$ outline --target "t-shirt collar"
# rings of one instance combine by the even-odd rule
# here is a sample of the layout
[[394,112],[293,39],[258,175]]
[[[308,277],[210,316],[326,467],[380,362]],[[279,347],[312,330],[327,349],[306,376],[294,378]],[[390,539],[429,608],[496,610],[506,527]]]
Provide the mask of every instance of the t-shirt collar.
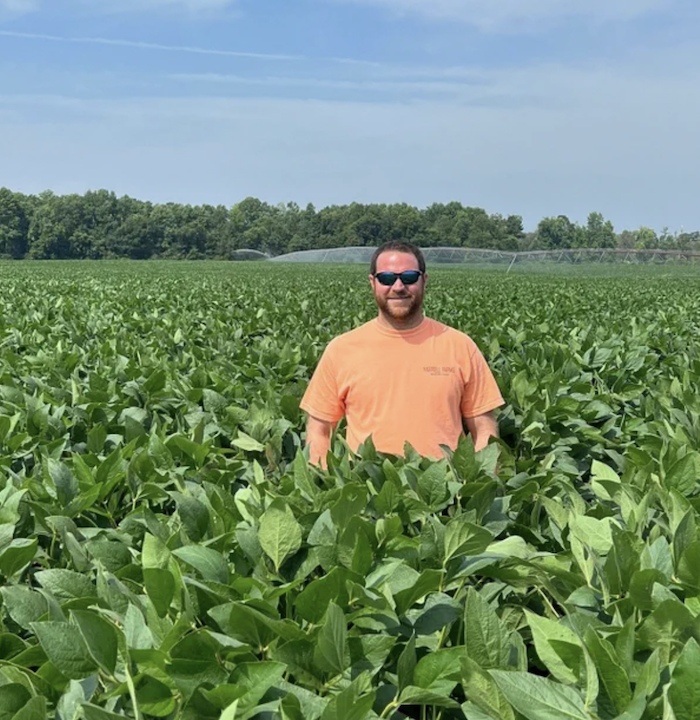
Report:
[[375,318],[373,322],[376,330],[383,335],[391,337],[410,338],[418,335],[425,331],[428,325],[428,319],[424,316],[420,324],[413,328],[405,330],[401,330],[385,326],[380,323],[378,318]]

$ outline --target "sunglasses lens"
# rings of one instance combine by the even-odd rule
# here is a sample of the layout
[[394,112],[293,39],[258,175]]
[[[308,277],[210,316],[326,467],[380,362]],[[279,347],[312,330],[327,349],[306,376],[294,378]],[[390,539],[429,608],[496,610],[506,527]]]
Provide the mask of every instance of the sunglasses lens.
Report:
[[413,284],[417,282],[420,276],[420,272],[416,271],[406,271],[400,274],[401,280],[404,285],[409,285]]
[[381,272],[376,275],[376,279],[383,285],[390,286],[394,284],[397,278],[397,274],[390,272]]

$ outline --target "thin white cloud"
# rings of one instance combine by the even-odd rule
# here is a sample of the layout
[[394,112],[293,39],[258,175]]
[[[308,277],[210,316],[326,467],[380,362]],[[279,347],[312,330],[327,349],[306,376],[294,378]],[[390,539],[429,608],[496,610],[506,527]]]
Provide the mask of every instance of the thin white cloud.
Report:
[[126,8],[151,9],[180,7],[192,12],[224,9],[234,4],[235,0],[117,0],[116,2],[112,0],[109,4],[111,8],[122,6]]
[[417,15],[445,20],[455,20],[474,25],[484,30],[509,29],[515,31],[524,30],[524,25],[513,27],[513,23],[549,23],[565,17],[590,17],[602,20],[625,19],[643,15],[666,4],[668,0],[333,0],[331,1],[379,6],[400,15]]
[[[292,54],[253,52],[180,45],[174,45],[119,38],[89,37],[75,37],[47,34],[0,30],[0,37],[7,37],[32,41],[40,41],[62,43],[96,45],[129,48],[139,50],[168,52],[220,57],[230,57],[277,61],[293,61],[310,59],[303,55]],[[353,58],[335,57],[315,59],[319,62],[327,62],[357,67],[372,68],[378,69],[384,66],[380,63]]]
[[248,76],[208,73],[198,74],[187,73],[168,75],[171,80],[196,85],[240,85],[288,88],[304,88],[326,90],[339,90],[372,91],[403,94],[437,94],[457,96],[482,96],[485,88],[482,74],[481,79],[474,82],[455,82],[404,80],[385,80],[359,77],[354,79],[276,76]]
[[[135,10],[142,11],[147,10],[180,8],[192,12],[213,11],[225,9],[235,4],[238,0],[112,0],[108,2],[97,0],[74,0],[74,4],[81,4],[93,10],[100,10],[111,13],[122,10]],[[13,12],[28,12],[38,9],[41,0],[0,0],[0,10],[7,10]],[[43,0],[43,4],[48,5],[48,0]]]
[[228,57],[234,57],[267,60],[280,60],[284,61],[302,59],[302,56],[283,54],[259,53],[241,51],[214,49],[190,46],[170,45],[121,39],[115,39],[96,37],[70,37],[45,34],[19,32],[0,30],[0,36],[22,39],[77,44],[87,44],[131,48],[135,49]]

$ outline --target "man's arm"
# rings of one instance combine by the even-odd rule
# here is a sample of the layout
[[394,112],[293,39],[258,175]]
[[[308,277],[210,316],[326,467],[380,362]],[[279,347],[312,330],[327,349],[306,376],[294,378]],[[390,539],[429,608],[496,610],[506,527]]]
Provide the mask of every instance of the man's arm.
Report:
[[474,443],[475,451],[479,451],[487,446],[491,436],[498,438],[498,427],[494,412],[493,411],[470,418],[465,418],[465,423]]
[[310,463],[316,465],[320,464],[323,469],[327,469],[326,456],[330,449],[331,439],[331,435],[337,423],[325,421],[309,415],[306,428],[306,446],[310,446]]

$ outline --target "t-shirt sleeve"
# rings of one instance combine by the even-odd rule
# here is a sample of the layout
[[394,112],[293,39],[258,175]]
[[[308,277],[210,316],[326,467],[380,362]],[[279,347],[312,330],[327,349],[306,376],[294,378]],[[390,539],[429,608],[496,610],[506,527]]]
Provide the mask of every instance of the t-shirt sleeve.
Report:
[[469,356],[469,378],[465,386],[461,406],[462,417],[471,418],[489,412],[503,405],[504,401],[496,381],[482,353],[474,343],[470,343]]
[[322,355],[300,404],[300,408],[312,416],[327,422],[337,422],[345,415],[345,406],[338,389],[338,380],[334,365],[332,347],[329,345]]

